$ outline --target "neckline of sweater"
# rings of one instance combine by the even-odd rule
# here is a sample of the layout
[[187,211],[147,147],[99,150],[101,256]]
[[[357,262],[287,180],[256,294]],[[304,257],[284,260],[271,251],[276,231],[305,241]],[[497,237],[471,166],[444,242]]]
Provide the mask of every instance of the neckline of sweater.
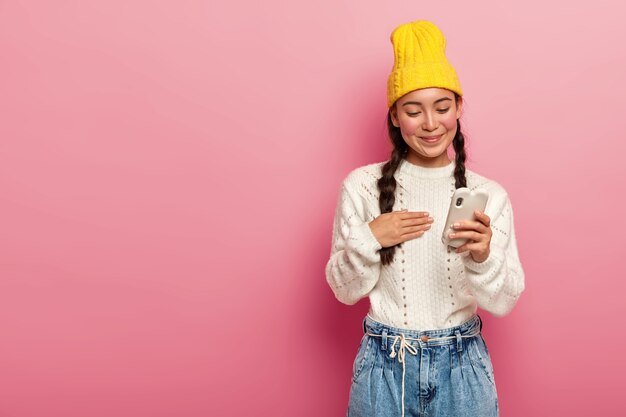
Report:
[[417,178],[447,178],[454,176],[455,162],[453,159],[447,166],[437,167],[427,167],[416,165],[403,158],[399,166],[399,171],[407,175]]

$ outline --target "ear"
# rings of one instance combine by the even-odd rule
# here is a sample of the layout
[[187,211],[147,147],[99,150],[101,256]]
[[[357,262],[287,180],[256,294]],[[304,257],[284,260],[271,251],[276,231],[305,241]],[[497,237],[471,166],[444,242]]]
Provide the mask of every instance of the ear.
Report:
[[462,114],[463,102],[463,98],[460,96],[459,96],[457,104],[456,115],[457,120],[461,115]]
[[390,109],[392,123],[395,127],[399,127],[399,121],[397,117],[397,112],[395,102]]

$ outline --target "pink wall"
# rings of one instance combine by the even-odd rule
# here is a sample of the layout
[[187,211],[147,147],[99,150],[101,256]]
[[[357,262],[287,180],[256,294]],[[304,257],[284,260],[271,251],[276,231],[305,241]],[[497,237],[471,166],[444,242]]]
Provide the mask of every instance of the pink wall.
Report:
[[626,317],[623,235],[624,133],[625,30],[622,3],[603,1],[581,4],[563,1],[447,3],[359,1],[276,2],[150,1],[15,1],[0,5],[0,417],[221,416],[335,416],[345,414],[352,365],[368,300],[349,307],[336,301],[325,281],[324,268],[330,249],[331,224],[340,181],[354,167],[388,158],[389,148],[384,134],[386,79],[393,57],[388,35],[397,24],[424,18],[439,24],[448,39],[447,55],[459,74],[466,98],[464,126],[468,136],[469,167],[505,185],[515,207],[519,251],[526,273],[526,291],[511,315],[498,319],[483,312],[485,336],[493,359],[503,416],[618,416],[626,412],[622,396],[626,341],[622,318]]

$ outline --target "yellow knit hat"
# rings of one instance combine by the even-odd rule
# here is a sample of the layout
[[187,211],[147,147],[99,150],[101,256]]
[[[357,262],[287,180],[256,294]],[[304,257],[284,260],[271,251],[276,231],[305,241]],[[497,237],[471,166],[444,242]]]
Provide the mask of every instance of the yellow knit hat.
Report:
[[402,24],[392,31],[390,38],[394,49],[394,63],[392,71],[388,78],[387,104],[389,109],[398,98],[411,91],[422,88],[433,87],[445,88],[455,92],[462,96],[462,92],[456,72],[445,56],[446,39],[440,29],[431,22],[422,20]]

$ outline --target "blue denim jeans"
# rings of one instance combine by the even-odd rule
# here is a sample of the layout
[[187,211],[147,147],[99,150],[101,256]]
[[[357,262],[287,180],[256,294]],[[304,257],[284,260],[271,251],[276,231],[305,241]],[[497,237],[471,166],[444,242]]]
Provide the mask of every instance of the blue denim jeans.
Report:
[[404,416],[453,417],[467,416],[476,417],[499,417],[497,393],[492,364],[485,341],[481,334],[482,320],[478,314],[474,314],[470,319],[458,326],[437,330],[408,330],[392,327],[374,320],[368,314],[363,321],[363,335],[354,361],[347,417],[400,417]]

